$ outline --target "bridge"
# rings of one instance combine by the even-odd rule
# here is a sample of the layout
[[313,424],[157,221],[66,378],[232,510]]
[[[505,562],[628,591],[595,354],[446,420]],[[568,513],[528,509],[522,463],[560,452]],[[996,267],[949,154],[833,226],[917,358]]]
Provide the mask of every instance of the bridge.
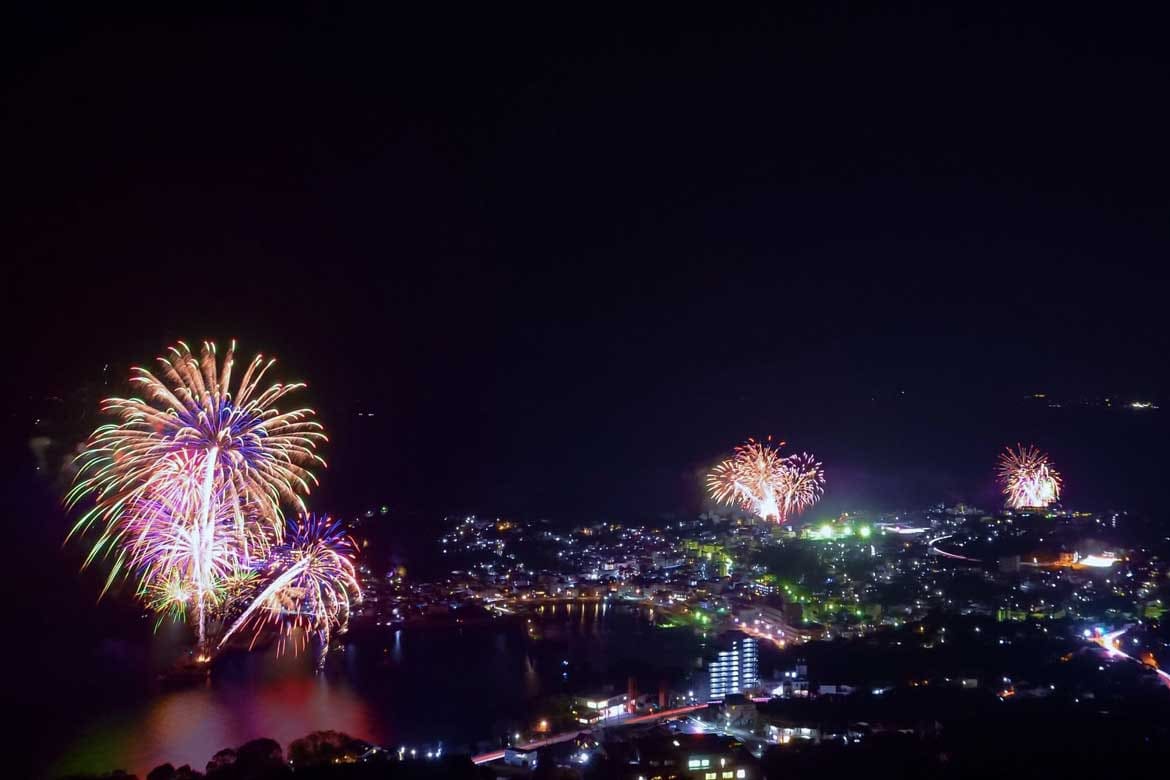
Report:
[[[649,714],[610,720],[606,727],[621,727],[674,718],[694,711],[706,708],[708,704],[704,703],[671,709]],[[531,750],[572,740],[582,733],[591,733],[590,729],[581,729],[560,733],[521,745],[517,745],[514,749],[523,750]],[[474,764],[479,765],[502,759],[505,755],[505,750],[498,750],[471,757]]]

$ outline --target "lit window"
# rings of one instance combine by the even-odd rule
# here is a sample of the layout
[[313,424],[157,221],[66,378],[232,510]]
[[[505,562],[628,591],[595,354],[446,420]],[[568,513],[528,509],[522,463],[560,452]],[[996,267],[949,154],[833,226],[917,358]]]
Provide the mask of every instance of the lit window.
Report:
[[723,771],[722,776],[723,780],[731,780],[734,776],[734,772],[730,771]]
[[716,780],[717,774],[716,772],[707,772],[705,775],[705,780]]
[[745,778],[746,776],[746,770],[744,769],[738,769],[736,772],[736,778]]

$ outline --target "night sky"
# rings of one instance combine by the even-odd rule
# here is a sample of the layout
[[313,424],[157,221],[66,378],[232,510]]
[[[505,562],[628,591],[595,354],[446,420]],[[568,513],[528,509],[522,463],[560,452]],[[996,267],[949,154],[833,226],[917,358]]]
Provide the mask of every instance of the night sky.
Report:
[[[664,6],[651,11],[444,9],[433,16],[305,11],[283,17],[16,17],[3,26],[3,213],[6,412],[15,453],[27,453],[33,406],[159,354],[171,340],[238,339],[242,350],[277,354],[285,378],[304,378],[333,439],[317,507],[347,513],[381,502],[429,518],[452,512],[623,520],[702,509],[699,475],[738,440],[773,434],[824,459],[829,483],[823,509],[912,506],[935,501],[992,501],[994,458],[1005,443],[1036,441],[1066,474],[1068,501],[1126,509],[1158,506],[1167,422],[1167,258],[1170,253],[1170,65],[1161,18],[1073,16],[1075,3],[1047,9],[871,11],[823,3],[717,17]],[[1146,414],[1024,401],[1036,391],[1061,399],[1159,400],[1164,409]]]

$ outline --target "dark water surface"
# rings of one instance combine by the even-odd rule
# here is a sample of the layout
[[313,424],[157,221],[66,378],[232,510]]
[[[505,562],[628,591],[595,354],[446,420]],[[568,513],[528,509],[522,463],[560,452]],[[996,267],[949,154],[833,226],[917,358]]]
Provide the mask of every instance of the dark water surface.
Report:
[[272,737],[287,748],[289,742],[314,730],[333,729],[389,746],[443,743],[449,749],[472,749],[478,741],[528,725],[541,715],[541,699],[555,694],[587,691],[609,683],[624,688],[628,674],[637,676],[640,690],[654,693],[663,677],[676,685],[699,671],[706,639],[686,629],[657,627],[652,610],[597,604],[547,607],[528,624],[523,618],[466,626],[410,627],[354,636],[353,641],[330,655],[324,674],[313,674],[311,656],[278,656],[273,650],[221,658],[209,684],[173,690],[127,686],[126,679],[140,679],[135,669],[163,669],[184,644],[181,628],[163,629],[143,647],[125,644],[106,647],[84,700],[76,702],[75,727],[57,746],[48,775],[122,768],[142,775],[164,761],[201,769],[217,750],[260,737]]

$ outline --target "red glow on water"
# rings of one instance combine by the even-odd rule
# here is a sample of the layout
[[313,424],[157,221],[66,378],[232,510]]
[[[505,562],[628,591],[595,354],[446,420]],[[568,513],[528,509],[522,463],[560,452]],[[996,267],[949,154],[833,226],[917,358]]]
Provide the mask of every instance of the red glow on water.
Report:
[[290,742],[317,730],[332,730],[380,743],[389,741],[392,735],[382,732],[363,699],[346,686],[314,676],[290,676],[268,682],[260,690],[246,694],[235,690],[222,691],[212,687],[178,691],[155,698],[143,711],[129,711],[83,736],[76,751],[67,751],[63,763],[54,769],[54,774],[122,768],[143,777],[158,764],[169,762],[176,766],[187,764],[202,772],[213,754],[226,747],[236,747],[250,740],[266,737],[277,740],[286,752]]

